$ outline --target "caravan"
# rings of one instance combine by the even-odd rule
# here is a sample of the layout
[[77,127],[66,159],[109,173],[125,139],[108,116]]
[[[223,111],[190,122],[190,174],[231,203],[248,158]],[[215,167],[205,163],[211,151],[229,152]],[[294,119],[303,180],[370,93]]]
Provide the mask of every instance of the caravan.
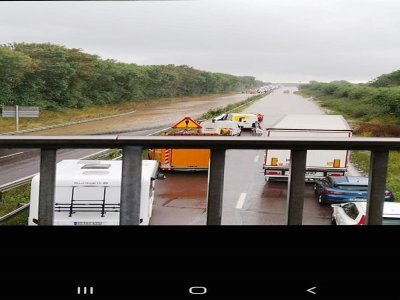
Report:
[[[122,165],[122,161],[98,160],[63,160],[57,164],[54,209],[54,225],[119,225],[121,185]],[[148,225],[151,217],[154,198],[155,178],[156,180],[158,169],[158,162],[153,160],[143,160],[142,165],[141,199],[140,208],[140,225]],[[39,173],[32,178],[31,189],[31,197],[28,224],[33,225],[38,224],[39,190]]]

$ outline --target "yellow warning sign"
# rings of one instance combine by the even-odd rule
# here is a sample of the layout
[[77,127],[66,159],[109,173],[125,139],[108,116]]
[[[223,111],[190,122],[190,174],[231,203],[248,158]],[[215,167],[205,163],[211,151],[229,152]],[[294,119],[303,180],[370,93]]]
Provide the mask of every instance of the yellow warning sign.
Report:
[[186,117],[171,127],[174,128],[195,128],[200,129],[201,127],[198,123],[189,117]]

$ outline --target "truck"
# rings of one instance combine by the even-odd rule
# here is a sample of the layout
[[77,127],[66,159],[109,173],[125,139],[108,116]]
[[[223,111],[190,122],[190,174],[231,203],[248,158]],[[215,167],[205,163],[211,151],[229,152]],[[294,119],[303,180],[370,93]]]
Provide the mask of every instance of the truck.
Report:
[[[285,116],[273,125],[266,129],[266,138],[271,137],[288,138],[315,137],[350,138],[352,135],[352,130],[342,115],[290,114]],[[307,150],[306,171],[306,181],[311,181],[328,176],[343,176],[347,171],[349,163],[349,150]],[[290,164],[290,150],[272,149],[267,149],[265,152],[263,165],[265,180],[276,179],[287,179],[290,172],[289,168]]]
[[[148,155],[150,159],[159,160],[160,170],[167,171],[175,170],[176,171],[201,171],[209,169],[210,153],[210,149],[149,149]],[[201,124],[205,125],[204,128],[197,122],[189,117],[185,117],[171,127],[169,131],[165,132],[164,135],[173,136],[230,136],[234,135],[234,131],[225,126],[221,127],[216,123],[220,122],[226,122],[224,121],[214,121],[214,125],[212,125],[213,121],[206,121]]]
[[[56,171],[55,195],[54,204],[54,225],[119,225],[121,187],[122,165],[122,161],[114,160],[64,160],[56,164]],[[155,182],[158,176],[158,162],[154,160],[142,160],[142,167],[141,195],[140,206],[140,225],[148,225],[152,214],[152,209],[154,200]],[[28,225],[36,225],[39,223],[38,219],[39,197],[39,185],[40,173],[32,177],[30,196],[30,204],[28,221]]]
[[258,117],[256,114],[236,113],[229,113],[227,116],[227,120],[230,120],[236,122],[241,129],[251,129],[256,127],[258,122]]

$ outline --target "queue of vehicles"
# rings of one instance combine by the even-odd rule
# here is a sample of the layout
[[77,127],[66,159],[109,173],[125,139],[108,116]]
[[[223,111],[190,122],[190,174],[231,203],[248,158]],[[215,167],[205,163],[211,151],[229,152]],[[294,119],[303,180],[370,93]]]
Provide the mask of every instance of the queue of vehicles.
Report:
[[[121,172],[122,161],[102,161],[64,160],[57,164],[54,225],[118,225],[119,219]],[[336,224],[362,224],[363,207],[368,197],[368,178],[359,176],[346,176],[349,164],[349,150],[308,150],[307,154],[306,169],[306,181],[314,181],[314,191],[319,204],[332,204],[333,210],[332,218],[336,220]],[[149,224],[154,198],[154,181],[159,170],[205,170],[209,169],[210,149],[148,149],[149,160],[143,160],[142,171],[142,185],[140,211],[140,222],[144,225]],[[287,115],[274,125],[266,129],[266,140],[270,137],[351,137],[352,131],[342,116],[338,115]],[[260,114],[231,113],[221,115],[209,120],[198,122],[187,116],[175,124],[162,135],[185,136],[240,136],[243,129],[262,130],[260,125],[264,116]],[[290,150],[274,149],[266,149],[263,164],[265,180],[287,180],[290,173]],[[29,216],[29,225],[38,224],[38,216],[39,174],[32,179],[31,190],[31,202]],[[385,201],[394,201],[394,196],[390,190],[385,190]],[[384,206],[393,210],[397,204],[389,205]],[[359,213],[356,218],[356,209]]]

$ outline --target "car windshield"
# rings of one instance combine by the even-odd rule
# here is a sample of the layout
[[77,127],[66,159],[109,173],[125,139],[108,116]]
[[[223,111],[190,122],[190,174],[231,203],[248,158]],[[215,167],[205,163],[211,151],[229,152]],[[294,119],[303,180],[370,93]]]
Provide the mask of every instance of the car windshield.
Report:
[[336,185],[333,187],[340,189],[350,191],[368,191],[368,186],[358,185]]
[[400,225],[400,218],[392,218],[384,217],[382,220],[382,225]]

